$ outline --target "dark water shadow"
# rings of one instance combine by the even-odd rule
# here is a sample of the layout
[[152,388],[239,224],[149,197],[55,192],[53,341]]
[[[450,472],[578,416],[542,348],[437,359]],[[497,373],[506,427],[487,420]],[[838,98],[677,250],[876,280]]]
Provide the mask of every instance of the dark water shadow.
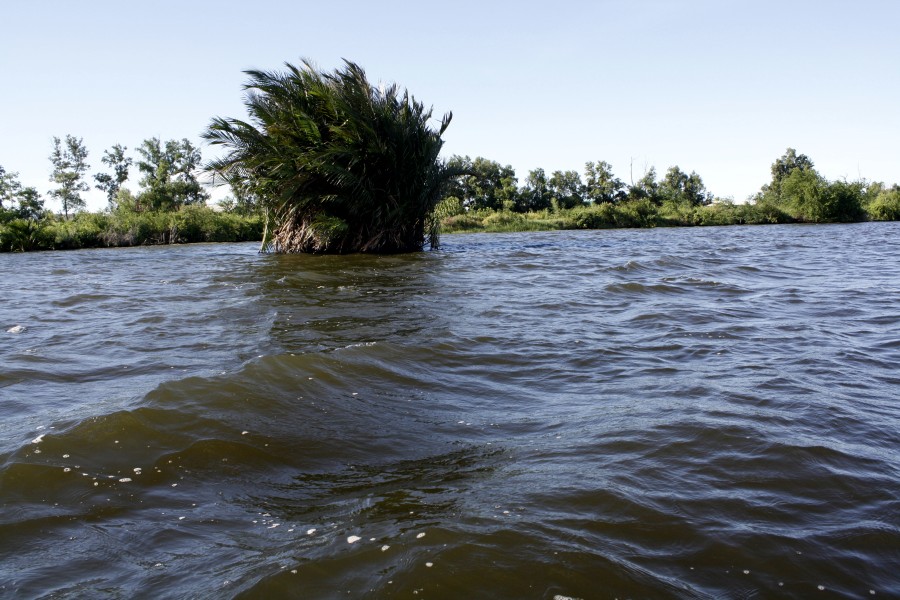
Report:
[[356,255],[334,256],[279,255],[269,257],[259,264],[260,293],[275,314],[271,327],[271,341],[287,352],[318,352],[360,343],[378,341],[402,341],[410,338],[413,344],[420,338],[432,334],[427,329],[444,326],[446,315],[437,307],[448,256],[435,251],[410,254],[389,256]]

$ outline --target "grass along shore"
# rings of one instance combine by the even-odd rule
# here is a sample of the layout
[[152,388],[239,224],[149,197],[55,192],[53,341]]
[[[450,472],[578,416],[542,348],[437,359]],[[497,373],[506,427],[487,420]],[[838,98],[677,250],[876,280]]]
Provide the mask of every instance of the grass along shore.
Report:
[[99,213],[80,212],[68,219],[48,212],[39,216],[11,215],[0,221],[0,251],[11,252],[170,244],[181,243],[258,241],[262,239],[264,220],[260,215],[245,216],[216,210],[203,205],[191,205],[172,211],[151,211],[137,212],[125,209]]
[[[836,222],[832,220],[813,220],[768,203],[735,204],[727,201],[697,206],[665,203],[659,206],[646,200],[591,204],[565,209],[550,209],[520,213],[507,210],[482,209],[459,212],[453,207],[438,206],[442,233],[477,232],[509,232],[575,229],[595,229],[712,226],[823,222]],[[874,202],[865,207],[854,221],[883,221],[900,220],[900,196],[891,202]]]
[[[8,209],[0,222],[0,252],[12,252],[188,243],[261,241],[265,225],[264,217],[259,214],[246,215],[217,210],[204,205],[191,205],[172,211],[135,211],[125,208],[99,213],[82,212],[68,218],[48,212],[38,215],[18,215]],[[441,233],[482,232],[517,232],[559,230],[741,225],[791,223],[828,222],[833,220],[817,221],[784,207],[764,202],[738,204],[725,201],[704,205],[665,203],[658,205],[648,200],[592,204],[527,212],[485,209],[465,211],[454,197],[439,204],[436,211]],[[863,205],[855,221],[881,221],[900,220],[900,194],[889,194]]]

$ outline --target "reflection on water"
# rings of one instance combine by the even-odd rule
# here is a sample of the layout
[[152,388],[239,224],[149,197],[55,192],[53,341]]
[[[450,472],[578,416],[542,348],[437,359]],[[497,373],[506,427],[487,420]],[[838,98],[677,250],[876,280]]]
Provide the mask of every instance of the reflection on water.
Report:
[[0,313],[0,500],[0,597],[374,597],[503,598],[892,596],[900,586],[895,566],[900,562],[900,421],[895,392],[900,354],[896,223],[817,227],[790,226],[447,236],[442,251],[390,257],[260,256],[253,245],[213,245],[4,256],[0,293],[18,300]]

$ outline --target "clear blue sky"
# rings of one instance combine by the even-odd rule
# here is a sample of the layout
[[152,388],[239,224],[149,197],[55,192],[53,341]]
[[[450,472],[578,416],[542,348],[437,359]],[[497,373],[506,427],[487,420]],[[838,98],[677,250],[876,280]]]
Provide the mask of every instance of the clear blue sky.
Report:
[[[900,182],[900,3],[894,0],[820,1],[700,0],[539,1],[371,2],[332,1],[176,2],[13,0],[4,4],[0,29],[0,164],[43,193],[49,189],[51,138],[70,133],[85,139],[92,173],[100,171],[103,150],[119,142],[132,150],[148,137],[198,139],[212,116],[244,116],[241,87],[245,68],[276,68],[305,56],[329,71],[346,58],[363,65],[372,80],[399,83],[440,114],[452,109],[455,118],[445,135],[445,155],[466,154],[513,165],[521,181],[532,168],[582,171],[585,161],[607,160],[625,182],[653,165],[661,175],[671,165],[698,172],[712,193],[742,201],[769,179],[769,165],[790,146],[809,156],[825,177]],[[91,192],[91,208],[106,204],[101,193]],[[135,172],[127,187],[138,189]],[[204,160],[214,154],[204,146]]]

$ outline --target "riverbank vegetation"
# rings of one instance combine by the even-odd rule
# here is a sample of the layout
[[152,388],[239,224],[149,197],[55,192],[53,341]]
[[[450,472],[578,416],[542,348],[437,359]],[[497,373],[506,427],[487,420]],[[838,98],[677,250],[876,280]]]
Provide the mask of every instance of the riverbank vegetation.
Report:
[[191,206],[177,211],[161,212],[134,212],[126,209],[99,213],[81,212],[67,219],[49,212],[40,215],[26,214],[18,210],[0,210],[0,251],[18,251],[74,249],[205,242],[256,241],[261,240],[263,224],[259,216],[244,216],[216,211],[208,206]]
[[[828,180],[816,170],[810,158],[790,148],[771,165],[769,182],[744,203],[708,192],[700,175],[672,165],[660,178],[653,166],[627,185],[606,161],[586,162],[583,172],[530,170],[521,184],[513,168],[482,157],[454,156],[446,161],[438,158],[451,115],[445,114],[436,130],[429,125],[433,113],[396,85],[374,87],[359,66],[348,61],[342,69],[323,74],[310,64],[286,65],[287,72],[248,71],[246,106],[250,121],[216,117],[202,137],[227,153],[205,166],[214,183],[228,183],[232,194],[212,208],[197,175],[202,174],[200,150],[188,140],[145,139],[132,158],[119,143],[104,152],[101,162],[107,170],[93,174],[94,186],[106,194],[108,206],[102,212],[87,213],[82,195],[87,190],[88,152],[80,137],[53,138],[49,197],[58,202],[59,212],[50,211],[37,188],[23,186],[15,173],[0,167],[0,252],[201,242],[262,240],[264,248],[284,252],[342,253],[349,252],[406,252],[437,244],[438,232],[513,231],[900,220],[900,186],[868,181]],[[140,175],[137,193],[124,187],[134,166]]]
[[[771,165],[771,179],[745,204],[719,198],[707,191],[700,176],[672,166],[661,179],[652,168],[630,186],[615,177],[608,162],[586,163],[583,177],[575,171],[545,173],[541,168],[530,171],[521,186],[512,167],[482,158],[452,157],[445,167],[448,174],[433,214],[424,209],[416,219],[411,243],[390,242],[392,250],[419,248],[426,238],[436,240],[436,228],[445,233],[554,230],[791,223],[810,223],[900,220],[900,186],[866,181],[829,181],[815,170],[812,160],[790,148]],[[71,214],[50,212],[35,187],[22,187],[16,175],[0,167],[0,251],[18,251],[223,241],[260,241],[265,235],[266,207],[296,215],[299,209],[288,204],[267,204],[258,200],[265,189],[248,185],[239,176],[230,180],[232,193],[213,208],[206,205],[207,197],[194,175],[200,160],[199,151],[186,140],[162,142],[154,137],[139,146],[137,167],[143,175],[136,195],[123,186],[133,162],[117,144],[101,159],[113,172],[95,174],[96,187],[107,193],[108,209],[95,213],[83,212],[78,194],[62,189],[53,197],[64,198]],[[349,228],[327,211],[303,225],[295,221],[272,237],[280,244],[308,251],[347,251]],[[53,176],[73,190],[79,181],[54,162]],[[357,225],[355,240],[387,240],[388,233],[365,238]],[[66,147],[82,143],[67,135]],[[377,231],[370,222],[366,231]],[[364,214],[362,205],[354,209]]]
[[586,163],[583,179],[577,171],[555,172],[549,176],[541,169],[531,171],[520,186],[512,168],[483,158],[454,157],[473,174],[453,181],[444,200],[437,208],[444,232],[482,231],[495,232],[564,229],[583,229],[790,223],[818,223],[900,219],[900,186],[863,181],[829,181],[816,171],[812,160],[790,148],[771,165],[771,180],[753,197],[742,203],[716,197],[707,191],[698,173],[686,173],[677,166],[669,168],[661,179],[652,167],[637,182],[627,185],[613,174],[611,166],[607,162]]
[[58,185],[48,193],[59,201],[62,212],[56,213],[46,208],[44,199],[36,188],[22,186],[16,172],[8,172],[0,165],[0,251],[8,252],[224,241],[256,241],[262,238],[263,220],[256,210],[230,198],[217,210],[205,205],[208,196],[194,175],[201,155],[187,140],[162,142],[155,138],[145,141],[139,149],[138,169],[144,174],[136,195],[122,185],[127,179],[132,159],[125,156],[125,148],[118,144],[106,152],[102,161],[114,171],[95,175],[96,187],[107,194],[108,208],[101,212],[84,212],[85,202],[80,194],[88,189],[85,179],[87,153],[80,138],[67,135],[65,142],[56,137],[50,159],[53,166],[51,181]]

